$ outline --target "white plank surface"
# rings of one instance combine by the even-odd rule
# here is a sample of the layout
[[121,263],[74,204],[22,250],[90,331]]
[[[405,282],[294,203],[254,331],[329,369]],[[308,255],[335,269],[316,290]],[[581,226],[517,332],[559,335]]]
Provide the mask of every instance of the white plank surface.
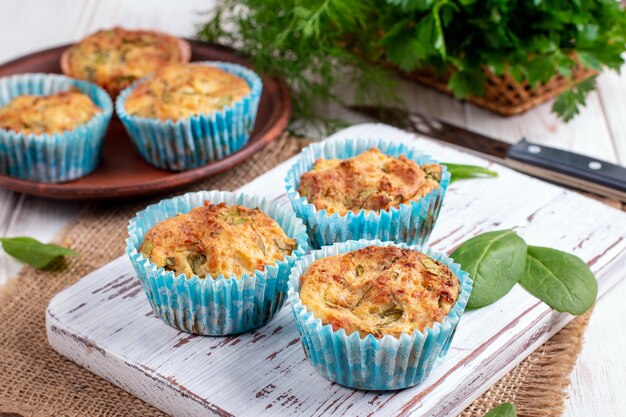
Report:
[[[553,146],[565,148],[626,164],[626,74],[619,75],[611,73],[599,76],[597,99],[593,97],[581,116],[569,125],[555,121],[549,110],[550,102],[514,119],[504,119],[484,112],[469,104],[462,104],[446,96],[421,87],[403,83],[402,92],[409,106],[419,111],[496,136],[500,135],[511,142],[521,136]],[[0,63],[43,48],[76,40],[101,27],[117,25],[132,27],[143,25],[185,36],[193,35],[196,23],[203,20],[198,11],[210,8],[215,0],[109,0],[105,1],[89,0],[78,2],[74,0],[3,0],[0,4]],[[595,309],[588,330],[583,351],[578,361],[568,393],[566,417],[609,416],[621,416],[626,408],[626,396],[622,395],[626,370],[626,356],[620,352],[626,344],[626,330],[613,328],[614,317],[626,315],[626,305],[622,301],[626,296],[626,283],[614,288],[603,304]],[[0,189],[0,236],[27,234],[48,242],[78,212],[80,205],[26,197]],[[20,265],[2,253],[0,257],[0,284],[17,271]],[[356,123],[366,120],[334,106],[321,112]]]
[[[55,297],[47,310],[48,337],[52,347],[65,356],[174,416],[228,415],[239,416],[336,415],[386,415],[445,416],[457,414],[515,365],[572,319],[570,315],[556,313],[518,286],[499,302],[482,309],[467,312],[458,328],[449,353],[438,368],[418,387],[387,393],[357,391],[333,384],[317,374],[305,360],[290,309],[285,306],[276,319],[263,328],[247,334],[225,338],[195,337],[170,327],[153,315],[129,261],[122,257],[90,275]],[[523,175],[498,165],[490,165],[501,174],[498,178],[455,183],[451,186],[430,242],[435,249],[448,252],[465,239],[486,230],[513,228],[531,244],[550,246],[574,253],[587,262],[598,278],[601,297],[623,278],[623,267],[626,260],[626,214],[574,193]],[[484,165],[488,162],[383,125],[356,125],[333,136],[347,138],[385,136],[409,141],[441,160]],[[292,161],[288,161],[240,189],[289,204],[284,195],[282,180]]]
[[626,76],[622,69],[622,74],[617,74],[613,72],[608,72],[601,74],[598,78],[597,85],[601,108],[604,113],[610,132],[614,149],[620,164],[626,165],[626,118],[624,117],[626,110]]
[[617,162],[615,151],[597,92],[592,92],[588,98],[588,108],[584,109],[579,116],[566,125],[560,122],[551,111],[552,101],[542,104],[531,112],[509,118],[503,118],[472,105],[466,105],[467,117],[467,122],[466,126],[472,129],[495,137],[502,138],[513,143],[524,137],[534,142],[568,150],[574,150],[579,153],[613,162]]

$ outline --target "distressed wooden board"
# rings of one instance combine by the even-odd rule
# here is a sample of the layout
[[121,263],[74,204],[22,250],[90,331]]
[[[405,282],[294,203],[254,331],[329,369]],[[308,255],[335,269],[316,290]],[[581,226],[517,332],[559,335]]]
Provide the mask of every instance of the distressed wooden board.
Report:
[[[367,392],[349,389],[331,383],[316,373],[306,360],[300,345],[290,309],[286,305],[276,319],[262,329],[239,336],[219,338],[188,335],[169,327],[153,314],[128,260],[122,257],[86,277],[54,298],[47,311],[48,338],[52,346],[63,355],[168,413],[179,416],[222,415],[248,416],[281,415],[455,415],[531,352],[572,319],[569,315],[556,313],[518,287],[497,303],[479,310],[466,312],[447,357],[428,379],[417,387],[395,392]],[[480,232],[501,228],[514,228],[531,244],[549,246],[572,252],[584,259],[597,275],[601,296],[623,277],[626,263],[626,214],[592,200],[425,139],[418,139],[390,127],[372,124],[355,126],[338,133],[339,137],[390,135],[416,144],[440,160],[488,165],[500,173],[499,178],[454,183],[450,188],[430,242],[434,248],[448,252],[464,240]],[[266,195],[288,204],[282,192],[284,174],[290,165],[289,161],[243,187],[243,191]]]

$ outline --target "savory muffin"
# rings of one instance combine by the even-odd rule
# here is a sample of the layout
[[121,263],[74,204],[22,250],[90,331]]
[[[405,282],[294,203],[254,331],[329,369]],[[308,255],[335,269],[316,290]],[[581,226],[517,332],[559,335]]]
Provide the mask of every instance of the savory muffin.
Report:
[[135,88],[129,95],[125,104],[126,111],[131,115],[146,118],[154,118],[162,120],[177,120],[201,114],[208,114],[232,104],[249,94],[251,90],[246,81],[242,78],[216,67],[200,64],[187,64],[185,65],[172,65],[164,68],[155,73],[153,77]]
[[441,322],[450,311],[459,296],[460,286],[459,280],[447,266],[416,250],[399,248],[395,246],[369,246],[362,249],[319,259],[312,263],[300,278],[300,297],[304,305],[325,324],[330,324],[335,331],[343,328],[348,335],[356,331],[363,337],[369,334],[379,338],[388,335],[399,337],[402,332],[410,334],[416,330],[422,331],[436,322]]
[[208,275],[216,279],[221,273],[225,276],[247,274],[252,275],[254,270],[264,270],[265,265],[273,264],[291,254],[296,247],[296,241],[288,237],[278,223],[259,209],[252,209],[237,205],[215,204],[205,202],[204,206],[195,208],[184,214],[179,214],[157,224],[146,233],[139,250],[143,255],[159,267],[174,271],[177,275],[182,273],[190,277],[195,274],[202,278]]
[[116,96],[120,91],[136,80],[145,76],[168,64],[188,62],[190,57],[189,46],[186,42],[172,36],[152,31],[134,30],[127,30],[117,27],[112,29],[99,31],[89,36],[69,49],[63,56],[61,62],[62,69],[65,74],[73,77],[92,81],[106,89],[112,96]]
[[28,95],[18,96],[4,106],[0,107],[0,128],[28,134],[53,134],[71,130],[91,120],[101,109],[93,103],[87,95],[77,90],[71,90],[44,96]]
[[326,210],[328,214],[338,213],[343,215],[350,211],[358,212],[362,209],[375,211],[386,210],[412,200],[417,201],[438,187],[442,172],[440,164],[419,165],[402,154],[396,158],[385,154],[376,148],[372,148],[354,157],[345,160],[337,159],[318,159],[314,164],[312,170],[301,175],[298,192],[319,210]]

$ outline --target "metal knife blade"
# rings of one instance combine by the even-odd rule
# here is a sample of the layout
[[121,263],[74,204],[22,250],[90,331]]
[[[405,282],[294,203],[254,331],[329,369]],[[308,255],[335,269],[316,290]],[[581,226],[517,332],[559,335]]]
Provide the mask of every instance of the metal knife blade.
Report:
[[521,172],[553,182],[626,202],[626,167],[571,152],[536,144],[522,139],[515,145],[477,133],[419,113],[391,107],[359,106],[350,106],[349,109],[367,116],[414,133],[418,133],[455,146],[508,166]]

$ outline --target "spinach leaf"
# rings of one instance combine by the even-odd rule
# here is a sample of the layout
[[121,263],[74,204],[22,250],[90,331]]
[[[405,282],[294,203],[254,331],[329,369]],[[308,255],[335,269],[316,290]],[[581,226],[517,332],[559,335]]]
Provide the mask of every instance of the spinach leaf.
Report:
[[49,266],[63,256],[74,256],[78,255],[75,251],[53,244],[45,244],[35,239],[28,237],[13,237],[11,238],[0,238],[0,242],[5,252],[20,261],[30,265],[38,269],[43,269]]
[[528,246],[526,272],[520,283],[526,290],[546,303],[552,308],[560,312],[566,312],[576,315],[584,314],[594,303],[597,295],[598,287],[596,279],[586,264],[578,257],[558,250],[544,247]]
[[488,176],[495,177],[499,174],[496,172],[480,166],[458,164],[448,163],[441,163],[446,166],[448,171],[451,175],[451,183],[457,180],[477,178]]
[[474,282],[473,289],[467,305],[468,308],[476,308],[488,305],[496,301],[508,293],[524,274],[526,266],[526,243],[512,230],[502,230],[480,234],[465,242],[450,255],[455,261],[460,264],[463,270],[467,271]]
[[517,417],[516,410],[513,404],[506,402],[508,403],[503,403],[496,407],[492,409],[483,416],[485,417]]

